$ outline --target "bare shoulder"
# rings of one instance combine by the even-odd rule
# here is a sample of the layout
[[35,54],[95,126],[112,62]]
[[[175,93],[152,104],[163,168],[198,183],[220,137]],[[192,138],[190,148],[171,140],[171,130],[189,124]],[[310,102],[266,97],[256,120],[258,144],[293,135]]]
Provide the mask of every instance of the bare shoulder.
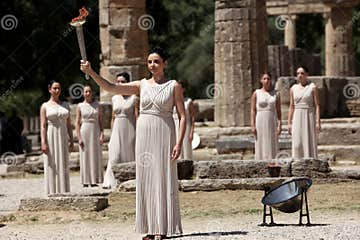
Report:
[[255,98],[256,98],[257,90],[255,90],[254,92],[253,90],[252,97]]
[[314,89],[318,89],[317,88],[316,84],[312,82],[311,84],[310,82],[310,87]]
[[46,108],[46,107],[48,103],[48,102],[43,102],[40,108],[40,110],[44,110],[45,112]]

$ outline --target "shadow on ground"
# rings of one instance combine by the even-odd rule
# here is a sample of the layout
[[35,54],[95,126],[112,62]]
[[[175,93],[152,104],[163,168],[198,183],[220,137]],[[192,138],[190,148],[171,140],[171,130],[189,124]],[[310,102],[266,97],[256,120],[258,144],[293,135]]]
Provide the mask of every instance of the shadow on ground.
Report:
[[291,226],[295,226],[304,227],[302,226],[309,227],[313,227],[324,226],[328,226],[331,224],[278,224],[275,223],[271,224],[261,224],[257,226],[266,227],[282,227]]
[[215,232],[197,233],[187,234],[178,236],[168,237],[168,239],[183,238],[189,237],[206,236],[222,236],[239,235],[247,235],[248,232],[240,231],[232,231],[230,232]]

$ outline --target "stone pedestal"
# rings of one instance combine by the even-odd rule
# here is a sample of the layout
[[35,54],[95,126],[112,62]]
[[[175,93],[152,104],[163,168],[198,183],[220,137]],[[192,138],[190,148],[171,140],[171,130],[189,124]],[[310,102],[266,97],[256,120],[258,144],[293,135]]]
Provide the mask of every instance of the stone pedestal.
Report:
[[[145,7],[145,0],[136,0],[132,1],[124,0],[99,0],[99,18],[100,30],[101,52],[101,64],[100,75],[109,81],[113,82],[117,74],[124,71],[129,73],[132,80],[138,80],[146,76],[146,57],[148,49],[148,45],[147,30],[151,28],[155,22],[146,16]],[[111,98],[113,94],[108,93],[101,89],[100,96],[102,102],[111,102]]]
[[286,46],[288,46],[289,49],[293,49],[296,48],[296,15],[291,15],[287,17],[287,20],[284,31],[284,42]]
[[253,0],[233,1],[227,0],[223,1],[217,0],[215,4],[215,120],[218,125],[227,127],[234,126],[246,126],[250,124],[250,99],[252,93],[259,85],[260,74],[266,70],[267,66],[267,18],[265,0]]
[[325,13],[324,16],[326,22],[325,35],[325,46],[326,68],[326,76],[354,76],[354,52],[352,46],[352,8],[347,8],[333,7],[329,13]]

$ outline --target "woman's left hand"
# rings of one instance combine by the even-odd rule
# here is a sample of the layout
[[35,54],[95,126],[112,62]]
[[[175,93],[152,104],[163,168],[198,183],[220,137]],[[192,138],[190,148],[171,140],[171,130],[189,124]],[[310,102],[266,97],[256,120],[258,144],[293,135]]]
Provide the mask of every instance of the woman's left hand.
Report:
[[193,133],[190,133],[188,139],[189,143],[191,143],[193,139]]
[[321,130],[321,126],[318,122],[316,125],[316,130],[318,134],[319,134]]
[[72,152],[74,149],[74,145],[73,140],[69,140],[69,152]]
[[104,135],[102,131],[100,134],[99,141],[101,146],[104,142]]
[[171,156],[171,160],[173,161],[177,159],[180,155],[181,151],[181,146],[177,144],[176,144],[173,149]]
[[282,130],[282,128],[280,124],[277,128],[277,135],[279,136],[281,134]]

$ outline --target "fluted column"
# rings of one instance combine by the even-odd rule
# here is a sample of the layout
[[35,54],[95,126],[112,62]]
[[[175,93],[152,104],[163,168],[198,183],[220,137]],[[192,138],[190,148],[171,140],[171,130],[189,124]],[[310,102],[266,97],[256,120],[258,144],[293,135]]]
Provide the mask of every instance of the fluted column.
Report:
[[288,49],[292,49],[296,48],[296,15],[291,15],[286,18],[286,24],[284,30],[284,41],[286,46],[288,46]]
[[265,0],[216,0],[215,5],[215,92],[215,120],[218,125],[226,127],[235,126],[246,126],[250,125],[250,101],[253,90],[259,86],[260,73],[264,72],[267,68],[267,17],[265,4]]
[[326,76],[354,76],[354,51],[352,45],[352,8],[347,8],[333,7],[330,13],[323,14],[326,22],[325,33],[325,40]]

